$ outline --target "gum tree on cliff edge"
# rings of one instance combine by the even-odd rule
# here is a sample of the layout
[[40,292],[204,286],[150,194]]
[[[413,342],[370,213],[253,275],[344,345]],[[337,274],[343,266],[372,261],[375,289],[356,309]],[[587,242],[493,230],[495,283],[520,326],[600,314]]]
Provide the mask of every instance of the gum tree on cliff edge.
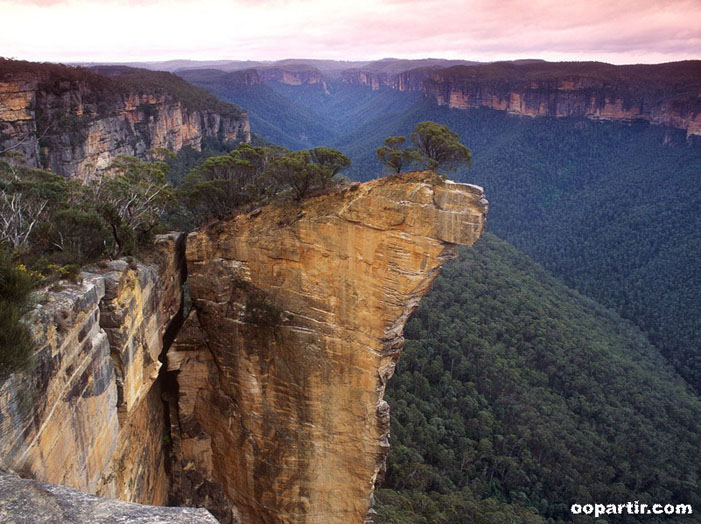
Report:
[[407,165],[417,164],[426,169],[437,171],[453,171],[462,165],[471,166],[472,158],[471,153],[467,147],[461,143],[458,134],[452,131],[447,126],[428,121],[417,124],[410,136],[413,147],[403,148],[407,138],[400,136],[393,136],[385,139],[385,145],[377,148],[377,157],[390,171],[398,173]]

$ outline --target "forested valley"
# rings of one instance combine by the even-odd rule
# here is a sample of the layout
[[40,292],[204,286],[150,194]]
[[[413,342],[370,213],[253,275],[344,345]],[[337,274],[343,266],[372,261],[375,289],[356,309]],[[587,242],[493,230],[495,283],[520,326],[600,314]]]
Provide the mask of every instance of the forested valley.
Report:
[[[377,494],[379,523],[513,523],[572,522],[571,505],[575,503],[670,500],[698,505],[700,400],[636,326],[567,286],[534,261],[492,234],[486,234],[473,248],[461,249],[459,258],[447,265],[405,328],[406,348],[386,392],[392,409],[389,467],[383,489]],[[688,517],[659,520],[646,516],[610,517],[609,522],[688,522]],[[584,516],[575,523],[594,520]]]
[[[490,524],[592,522],[591,517],[572,517],[571,503],[611,502],[682,503],[701,509],[700,490],[701,292],[700,141],[680,130],[638,122],[598,122],[580,118],[520,118],[500,111],[447,109],[412,93],[330,83],[327,93],[318,86],[291,86],[273,82],[235,87],[199,72],[181,75],[220,98],[249,110],[254,135],[251,145],[204,141],[203,150],[153,151],[148,161],[123,156],[113,167],[113,175],[81,185],[45,171],[27,168],[9,154],[0,163],[0,188],[10,201],[21,197],[37,224],[4,245],[0,253],[0,346],[15,343],[16,353],[0,355],[0,373],[29,365],[30,339],[18,320],[33,304],[28,294],[39,285],[54,286],[79,278],[79,269],[107,257],[138,257],[153,235],[169,228],[188,230],[215,218],[275,201],[291,205],[317,190],[326,190],[339,172],[361,181],[387,174],[375,153],[388,136],[409,136],[417,122],[432,121],[449,126],[472,151],[472,166],[450,174],[450,179],[483,185],[490,201],[487,235],[447,265],[405,328],[406,347],[386,393],[392,409],[391,448],[383,486],[376,493],[377,524]],[[630,515],[597,522],[692,522],[686,517],[660,519]],[[134,194],[149,202],[136,219],[119,211]]]
[[382,174],[375,152],[387,136],[408,135],[418,121],[434,121],[452,128],[473,153],[472,169],[461,169],[450,178],[484,186],[491,204],[488,228],[530,256],[574,288],[608,306],[640,327],[696,390],[701,392],[701,316],[701,261],[695,254],[701,245],[701,219],[696,211],[701,204],[697,173],[701,172],[701,140],[694,136],[687,139],[683,130],[637,122],[602,122],[581,118],[527,118],[489,109],[450,109],[411,92],[400,92],[384,86],[375,91],[363,86],[331,84],[327,94],[318,86],[288,86],[277,82],[243,87],[213,80],[202,82],[192,70],[183,76],[230,102],[249,102],[254,119],[257,111],[277,125],[271,135],[288,147],[309,147],[326,138],[353,161],[347,175],[362,181]]

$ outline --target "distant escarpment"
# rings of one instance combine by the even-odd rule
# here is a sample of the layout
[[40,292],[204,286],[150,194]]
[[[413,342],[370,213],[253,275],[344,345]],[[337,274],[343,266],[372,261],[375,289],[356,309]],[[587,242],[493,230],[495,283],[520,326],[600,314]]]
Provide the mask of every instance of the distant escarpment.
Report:
[[108,167],[116,156],[129,155],[145,158],[151,148],[161,147],[176,151],[187,146],[200,150],[204,140],[211,139],[219,142],[251,140],[247,114],[231,104],[225,103],[171,74],[121,67],[98,67],[93,70],[49,64],[40,64],[0,59],[0,152],[15,150],[23,154],[29,166],[46,168],[64,176],[86,178],[95,171]]
[[258,67],[227,72],[216,69],[196,69],[179,71],[178,75],[186,80],[197,83],[206,84],[212,82],[218,82],[224,85],[243,86],[251,86],[271,82],[275,82],[288,85],[299,86],[318,86],[327,92],[327,78],[314,67]]
[[456,255],[456,244],[471,245],[481,236],[488,206],[480,187],[444,181],[430,171],[402,174],[348,187],[310,199],[299,205],[275,205],[208,226],[189,235],[186,252],[193,308],[167,354],[168,368],[177,384],[177,397],[171,400],[172,470],[173,502],[207,507],[223,523],[261,524],[361,524],[372,519],[373,489],[382,473],[389,446],[389,407],[382,397],[403,346],[402,330],[406,321],[434,280],[442,263]]
[[325,77],[318,69],[311,67],[283,68],[279,67],[271,67],[269,68],[259,68],[257,71],[262,81],[270,81],[277,82],[289,85],[317,85],[327,92],[327,82]]
[[653,65],[616,66],[602,63],[552,63],[535,61],[522,63],[507,62],[474,66],[459,66],[433,71],[424,82],[424,94],[439,104],[461,109],[485,107],[526,116],[583,117],[592,119],[626,121],[643,120],[655,124],[662,124],[686,130],[687,135],[701,135],[701,61],[690,61]]
[[[238,85],[245,85],[247,86],[261,84],[262,82],[261,77],[256,69],[248,69],[247,70],[237,71],[226,74],[226,80],[231,83]],[[216,79],[221,75],[221,71],[212,70],[212,78]],[[205,76],[202,80],[208,80]]]
[[352,85],[368,86],[375,90],[386,87],[405,92],[414,92],[422,90],[424,81],[430,77],[431,72],[435,70],[435,67],[421,67],[397,73],[382,71],[375,71],[359,69],[342,71],[340,75],[341,82]]

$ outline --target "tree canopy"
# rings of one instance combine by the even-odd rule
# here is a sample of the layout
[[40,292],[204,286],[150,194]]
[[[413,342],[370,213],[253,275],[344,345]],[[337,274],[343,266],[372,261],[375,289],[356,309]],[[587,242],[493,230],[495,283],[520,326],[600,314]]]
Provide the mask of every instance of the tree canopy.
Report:
[[376,154],[378,158],[390,172],[399,173],[402,169],[418,159],[419,157],[417,150],[413,148],[405,148],[406,141],[406,137],[402,136],[389,136],[384,141],[384,145],[377,148]]
[[[584,523],[594,519],[573,517],[569,507],[575,503],[671,500],[699,506],[699,425],[701,403],[660,354],[634,326],[607,309],[571,289],[507,243],[487,233],[472,248],[461,248],[460,258],[444,265],[437,280],[405,327],[406,347],[386,391],[391,409],[391,446],[384,488],[376,492],[378,524]],[[630,515],[618,518],[627,523],[689,522],[688,515],[658,517]]]
[[473,158],[468,148],[460,142],[460,138],[458,134],[452,131],[446,126],[429,121],[425,121],[416,125],[410,137],[420,156],[419,160],[427,169],[453,171],[462,165],[470,166]]
[[453,171],[464,165],[471,166],[472,157],[469,149],[460,142],[460,137],[446,126],[429,121],[417,123],[410,137],[413,146],[406,148],[406,136],[389,136],[384,141],[384,145],[377,148],[376,153],[377,157],[390,172],[399,173],[403,168],[413,165],[418,165],[426,169],[437,171]]
[[179,194],[198,223],[211,218],[221,216],[243,206],[259,205],[280,192],[290,190],[297,201],[303,199],[312,188],[329,186],[337,174],[350,166],[350,159],[334,148],[320,147],[308,150],[292,151],[275,146],[254,146],[243,143],[236,149],[225,155],[211,157],[190,172],[179,190]]

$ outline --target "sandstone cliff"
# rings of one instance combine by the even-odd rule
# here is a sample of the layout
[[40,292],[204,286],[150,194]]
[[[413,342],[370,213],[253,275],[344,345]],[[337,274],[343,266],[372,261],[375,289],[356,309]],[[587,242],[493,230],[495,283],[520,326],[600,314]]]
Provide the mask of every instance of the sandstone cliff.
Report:
[[83,283],[47,292],[34,312],[31,324],[38,346],[35,369],[27,374],[14,374],[0,381],[0,463],[25,476],[82,490],[92,494],[147,504],[166,504],[169,484],[165,468],[166,460],[163,437],[167,431],[158,378],[161,365],[159,359],[170,330],[178,326],[184,275],[184,234],[172,234],[157,238],[152,264],[115,261],[82,273]]
[[456,255],[455,244],[472,244],[482,233],[487,205],[480,187],[443,181],[431,172],[395,175],[310,199],[299,206],[272,207],[217,223],[189,235],[186,252],[193,309],[167,355],[168,369],[175,374],[178,394],[171,411],[174,458],[173,493],[176,502],[207,506],[221,521],[247,524],[298,523],[359,524],[372,519],[372,490],[382,472],[389,445],[389,407],[383,399],[386,381],[391,377],[403,345],[402,330],[406,320],[430,286],[442,262]]
[[353,85],[359,85],[371,87],[373,90],[377,90],[381,87],[389,87],[396,90],[406,92],[414,92],[422,90],[424,81],[430,77],[431,72],[436,67],[422,67],[396,73],[382,71],[358,70],[348,70],[341,72],[341,82]]
[[[206,506],[223,523],[362,523],[371,521],[374,485],[382,475],[389,444],[389,408],[382,396],[403,346],[402,330],[405,322],[431,284],[443,262],[456,255],[455,244],[472,244],[482,233],[487,205],[480,187],[444,181],[432,172],[402,174],[341,188],[298,204],[279,204],[210,225],[190,235],[186,245],[181,234],[160,236],[149,263],[120,260],[103,263],[82,274],[82,283],[44,291],[30,322],[38,344],[35,369],[0,380],[0,472],[9,469],[32,481],[0,473],[0,515],[21,522],[52,522],[51,517],[70,514],[73,523],[106,522],[131,518],[137,521],[209,522],[207,514],[125,505],[113,499],[141,504]],[[181,322],[186,256],[193,309]],[[31,511],[20,512],[23,504],[31,504]],[[167,361],[169,374],[160,368]]]
[[[248,70],[237,71],[226,74],[226,81],[232,84],[248,86],[262,84],[261,77],[256,69],[246,69]],[[214,78],[222,74],[219,70],[212,74]],[[201,80],[206,81],[206,77]],[[197,72],[202,75],[201,71]]]
[[290,85],[307,85],[318,86],[322,88],[324,92],[328,92],[326,79],[322,73],[317,69],[312,67],[292,68],[271,67],[269,68],[261,68],[257,69],[257,73],[262,81],[272,81]]
[[526,116],[583,117],[601,120],[628,121],[640,120],[685,129],[688,136],[701,134],[701,61],[684,62],[644,66],[615,66],[597,63],[503,63],[468,67],[462,66],[433,71],[423,84],[424,95],[435,100],[438,104],[461,109],[484,107]]
[[131,155],[144,158],[152,147],[162,147],[175,151],[187,146],[200,150],[204,139],[220,141],[250,141],[250,127],[246,113],[229,104],[225,104],[171,74],[120,68],[101,68],[101,72],[110,76],[95,74],[83,69],[0,60],[0,152],[11,148],[21,152],[31,167],[44,167],[65,176],[84,178],[96,170],[106,168],[117,155]]

